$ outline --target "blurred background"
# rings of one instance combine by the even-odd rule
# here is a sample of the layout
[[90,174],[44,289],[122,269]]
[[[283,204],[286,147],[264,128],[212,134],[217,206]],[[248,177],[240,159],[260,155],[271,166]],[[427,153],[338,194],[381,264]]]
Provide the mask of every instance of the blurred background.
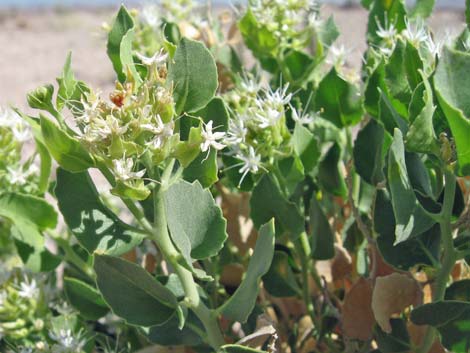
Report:
[[[113,71],[106,54],[106,34],[102,27],[104,22],[110,22],[118,6],[123,3],[130,7],[138,7],[153,1],[147,0],[0,0],[0,106],[11,105],[26,109],[26,92],[46,83],[53,83],[60,72],[68,52],[72,49],[73,55],[72,64],[76,77],[90,83],[93,88],[100,89],[105,93],[111,90],[114,79]],[[359,0],[323,0],[322,16],[327,17],[332,13],[341,33],[336,45],[343,45],[350,50],[349,65],[359,68],[361,63],[361,56],[365,48],[365,34],[367,23],[367,12],[358,4]],[[429,20],[437,37],[458,33],[464,26],[464,0],[437,0],[436,10]],[[230,10],[230,4],[243,4],[244,1],[212,0],[213,8],[217,11]]]

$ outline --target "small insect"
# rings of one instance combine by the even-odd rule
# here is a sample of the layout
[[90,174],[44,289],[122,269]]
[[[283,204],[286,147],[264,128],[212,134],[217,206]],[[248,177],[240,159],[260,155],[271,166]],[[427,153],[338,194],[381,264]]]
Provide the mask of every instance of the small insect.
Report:
[[124,105],[124,101],[126,97],[126,96],[125,92],[121,91],[115,91],[111,93],[110,94],[110,99],[117,107],[121,107]]

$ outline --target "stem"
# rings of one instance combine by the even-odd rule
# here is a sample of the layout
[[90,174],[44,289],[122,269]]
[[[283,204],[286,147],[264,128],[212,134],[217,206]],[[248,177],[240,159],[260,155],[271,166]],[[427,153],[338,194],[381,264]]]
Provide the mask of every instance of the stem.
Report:
[[220,329],[218,325],[217,318],[211,310],[201,301],[195,281],[191,272],[181,265],[178,261],[181,257],[181,255],[172,243],[167,227],[166,214],[164,206],[163,195],[161,188],[157,186],[153,191],[154,203],[154,224],[152,237],[158,246],[164,257],[173,267],[181,282],[185,293],[185,302],[187,306],[193,310],[196,315],[201,321],[207,333],[208,343],[216,350],[225,343]]
[[[321,328],[321,321],[317,320],[315,313],[314,306],[311,298],[309,286],[309,275],[311,252],[311,248],[307,236],[304,231],[297,240],[295,245],[300,255],[302,276],[302,296],[309,315],[316,329],[318,334],[320,334]],[[314,277],[317,286],[321,291],[321,282],[318,276],[315,271]]]
[[[132,200],[122,197],[120,198],[125,205],[133,215],[141,226],[142,226],[147,233],[152,233],[153,231],[152,227],[145,217],[144,213],[138,208]],[[114,177],[108,168],[103,164],[99,164],[98,168],[103,175],[111,185],[111,186],[115,186],[115,181]]]
[[68,239],[63,238],[58,235],[55,235],[51,233],[48,233],[49,235],[64,252],[65,256],[65,260],[76,266],[79,269],[92,278],[95,278],[95,274],[93,268],[90,266],[78,256],[70,245]]
[[[436,278],[433,294],[433,302],[439,301],[444,299],[448,279],[453,268],[458,258],[458,254],[454,247],[451,221],[455,195],[456,183],[456,178],[452,171],[446,170],[444,175],[445,179],[444,201],[440,217],[440,224],[441,234],[443,241],[443,258],[441,267]],[[417,351],[417,353],[428,353],[435,340],[436,333],[436,329],[430,326],[429,326],[421,346]]]
[[457,259],[457,253],[454,247],[451,220],[455,194],[456,184],[456,177],[451,171],[445,171],[445,182],[444,201],[441,216],[440,229],[441,227],[441,235],[443,239],[444,255],[442,265],[437,277],[435,289],[433,295],[433,301],[441,300],[444,299],[445,292],[447,281]]

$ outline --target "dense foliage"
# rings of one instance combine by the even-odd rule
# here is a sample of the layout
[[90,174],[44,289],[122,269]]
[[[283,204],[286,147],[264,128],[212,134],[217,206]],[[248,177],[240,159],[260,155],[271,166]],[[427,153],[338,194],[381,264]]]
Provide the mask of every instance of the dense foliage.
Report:
[[29,106],[38,110],[37,116],[29,116],[14,108],[0,111],[0,351],[21,353],[162,352],[170,351],[236,353],[253,352],[470,352],[470,34],[466,27],[458,37],[438,40],[426,25],[435,1],[419,0],[413,8],[406,8],[403,0],[362,0],[369,13],[366,50],[360,74],[346,64],[349,51],[334,45],[339,33],[332,17],[324,19],[315,0],[249,0],[247,8],[217,15],[186,0],[175,0],[129,12],[123,5],[107,30],[107,51],[116,73],[115,89],[107,96],[74,76],[70,53],[55,86],[46,84],[27,95]]

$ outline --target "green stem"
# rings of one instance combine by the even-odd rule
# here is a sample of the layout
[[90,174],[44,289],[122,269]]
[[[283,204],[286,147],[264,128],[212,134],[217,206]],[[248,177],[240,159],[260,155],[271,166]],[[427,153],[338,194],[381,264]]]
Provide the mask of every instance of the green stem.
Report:
[[[296,241],[296,246],[297,250],[300,255],[301,264],[302,280],[302,296],[309,315],[316,329],[317,333],[320,333],[321,329],[321,321],[316,318],[314,307],[310,293],[309,284],[309,274],[311,258],[311,248],[308,239],[307,235],[304,231]],[[314,277],[317,286],[321,291],[321,282],[318,276],[315,271]]]
[[168,231],[162,191],[160,187],[156,187],[153,194],[154,200],[154,225],[152,237],[156,243],[165,258],[171,265],[181,281],[185,294],[185,302],[187,306],[193,310],[196,315],[201,321],[207,333],[208,343],[216,350],[224,344],[224,339],[218,325],[217,318],[209,308],[201,301],[195,281],[191,272],[181,265],[178,260],[181,258],[181,254],[176,249],[172,242]]
[[[446,170],[444,175],[445,179],[444,198],[443,206],[440,216],[440,226],[443,245],[443,255],[442,264],[437,275],[433,292],[433,302],[439,301],[444,299],[448,280],[452,270],[458,258],[458,253],[454,247],[451,221],[455,195],[456,183],[456,178],[452,171]],[[422,346],[417,351],[417,353],[428,353],[434,341],[436,336],[436,329],[430,326],[429,326],[425,335]]]
[[[136,219],[138,223],[142,226],[147,233],[153,233],[153,228],[147,220],[144,214],[135,204],[132,200],[122,197],[120,198],[125,205],[133,215]],[[113,186],[115,185],[115,180],[113,175],[111,172],[104,164],[100,164],[98,167],[100,171],[110,184]]]
[[48,233],[49,235],[64,252],[65,256],[65,261],[70,263],[74,265],[79,269],[92,278],[95,278],[95,274],[93,268],[86,263],[83,259],[79,257],[70,245],[68,239],[63,238],[58,235],[53,235],[55,234]]

